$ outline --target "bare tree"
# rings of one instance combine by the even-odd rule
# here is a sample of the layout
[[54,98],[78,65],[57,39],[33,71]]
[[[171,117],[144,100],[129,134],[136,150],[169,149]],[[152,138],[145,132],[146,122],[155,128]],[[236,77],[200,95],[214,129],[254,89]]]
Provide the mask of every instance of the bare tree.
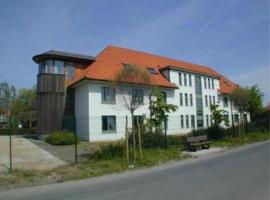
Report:
[[239,134],[240,140],[244,141],[245,137],[244,132],[243,113],[249,109],[248,95],[248,90],[240,87],[241,88],[238,88],[232,93],[230,97],[234,104],[237,108],[240,114]]
[[136,65],[124,64],[124,66],[122,70],[115,76],[114,81],[115,81],[118,95],[117,96],[119,100],[119,103],[130,112],[131,118],[132,124],[131,122],[131,127],[133,135],[133,158],[135,164],[136,156],[135,152],[136,138],[134,128],[134,114],[135,110],[136,110],[143,105],[143,100],[144,96],[142,88],[146,86],[151,86],[151,78],[149,72],[145,69]]

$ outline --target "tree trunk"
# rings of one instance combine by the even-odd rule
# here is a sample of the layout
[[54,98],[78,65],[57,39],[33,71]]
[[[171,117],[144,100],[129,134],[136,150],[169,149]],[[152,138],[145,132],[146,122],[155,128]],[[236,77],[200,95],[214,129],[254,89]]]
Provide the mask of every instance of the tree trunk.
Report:
[[137,117],[137,122],[138,136],[138,143],[140,155],[140,161],[142,161],[142,152],[141,137],[141,128]]
[[133,163],[135,166],[136,160],[136,136],[134,128],[134,111],[132,111],[131,114],[132,122],[132,126],[133,140]]
[[165,125],[164,123],[165,131],[165,148],[168,148],[167,139],[167,119],[165,119]]
[[127,126],[128,122],[128,118],[126,115],[125,133],[125,141],[126,145],[125,143],[126,147],[126,156],[127,164],[129,167],[129,145],[128,141],[129,143],[128,138],[128,124]]

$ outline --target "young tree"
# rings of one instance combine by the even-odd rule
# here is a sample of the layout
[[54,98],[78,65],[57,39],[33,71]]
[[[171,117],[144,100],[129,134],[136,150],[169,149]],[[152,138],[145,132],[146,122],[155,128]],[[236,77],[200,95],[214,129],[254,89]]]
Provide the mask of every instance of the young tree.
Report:
[[240,114],[239,134],[240,141],[241,139],[243,142],[245,137],[244,132],[243,117],[243,113],[249,109],[249,93],[248,89],[240,87],[239,87],[232,93],[230,97],[233,102],[235,106],[238,110]]
[[117,96],[120,104],[130,112],[131,118],[132,124],[131,122],[131,127],[133,135],[133,159],[135,164],[135,162],[136,157],[135,152],[136,138],[134,128],[134,113],[137,109],[143,105],[143,100],[144,96],[142,88],[146,86],[146,85],[150,86],[151,84],[151,79],[150,74],[146,70],[135,65],[125,64],[123,69],[114,77],[114,82],[115,80],[118,95]]
[[6,82],[5,81],[0,83],[0,114],[6,115],[7,114],[10,112],[10,108],[12,103],[16,96],[16,88],[13,86],[11,86]]
[[228,112],[222,109],[219,109],[219,105],[211,105],[210,108],[214,122],[215,127],[218,127],[220,123],[224,122],[227,127],[229,125],[229,121],[227,117],[226,116],[226,115]]
[[[162,93],[157,89],[155,89],[153,95],[157,98],[149,104],[149,109],[151,113],[151,116],[149,120],[149,123],[155,126],[155,130],[157,134],[158,130],[162,125],[164,123],[165,127],[168,120],[168,114],[176,111],[178,107],[177,106],[172,104],[168,104],[164,101],[164,97]],[[166,129],[165,132],[165,145],[167,148],[167,138]]]
[[36,89],[34,85],[32,88],[23,88],[18,91],[18,94],[14,100],[11,104],[11,110],[12,114],[16,114],[15,115],[21,112],[28,112],[31,110],[31,106],[32,106],[36,99]]
[[256,116],[262,112],[263,112],[263,107],[262,103],[263,97],[264,96],[262,92],[260,90],[257,85],[256,85],[246,88],[248,91],[248,110],[250,114],[251,118],[251,120],[255,118]]

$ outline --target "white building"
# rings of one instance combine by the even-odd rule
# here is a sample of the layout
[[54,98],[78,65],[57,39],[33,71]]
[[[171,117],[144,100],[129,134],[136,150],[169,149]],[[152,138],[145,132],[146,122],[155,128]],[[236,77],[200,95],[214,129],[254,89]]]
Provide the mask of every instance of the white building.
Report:
[[[211,68],[151,54],[123,48],[112,46],[107,46],[101,53],[96,56],[94,61],[87,65],[81,65],[75,62],[72,70],[70,70],[69,78],[66,82],[67,86],[74,91],[74,114],[76,118],[76,131],[80,138],[89,141],[96,141],[117,140],[123,138],[125,132],[126,116],[128,119],[128,126],[131,127],[131,118],[129,112],[120,101],[119,94],[115,89],[113,85],[113,80],[116,74],[128,64],[145,68],[150,74],[153,84],[166,94],[166,102],[178,106],[177,111],[169,115],[169,119],[167,125],[167,130],[168,134],[185,134],[190,132],[194,129],[210,127],[212,116],[210,110],[210,104],[218,104],[220,107],[228,112],[228,118],[231,126],[233,120],[236,125],[239,121],[239,112],[232,106],[228,96],[238,86],[215,71]],[[135,116],[143,116],[147,118],[150,114],[148,109],[150,101],[151,88],[144,85],[141,89],[141,96],[140,100],[142,104],[135,112]],[[249,122],[249,115],[246,113],[245,117]]]

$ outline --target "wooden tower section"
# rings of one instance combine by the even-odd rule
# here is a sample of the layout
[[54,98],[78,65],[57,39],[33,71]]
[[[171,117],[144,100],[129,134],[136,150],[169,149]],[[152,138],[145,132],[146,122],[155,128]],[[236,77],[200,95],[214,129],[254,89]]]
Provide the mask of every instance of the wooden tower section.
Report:
[[[68,83],[72,82],[77,72],[85,68],[90,64],[95,61],[95,58],[91,56],[51,50],[42,54],[37,55],[32,58],[39,66],[39,71],[37,77],[37,130],[38,134],[47,134],[55,131],[59,131],[63,129],[63,124],[64,114],[68,112],[64,110],[66,106],[69,110],[73,105],[65,106],[67,95],[70,99],[70,95],[65,94],[68,88]],[[71,94],[74,95],[74,89],[72,88],[67,91],[73,91]]]

